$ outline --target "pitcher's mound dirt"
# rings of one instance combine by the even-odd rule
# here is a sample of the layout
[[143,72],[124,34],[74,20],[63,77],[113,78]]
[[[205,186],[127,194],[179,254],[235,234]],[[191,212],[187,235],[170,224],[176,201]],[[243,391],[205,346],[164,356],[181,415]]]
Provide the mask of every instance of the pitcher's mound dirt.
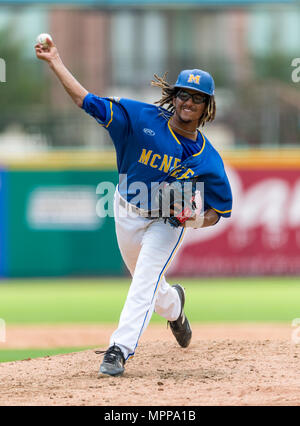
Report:
[[[209,325],[193,327],[193,337],[191,345],[187,349],[179,348],[170,332],[160,325],[148,328],[141,340],[134,358],[127,362],[124,375],[118,378],[106,377],[97,378],[97,373],[102,357],[92,350],[31,360],[6,363],[0,364],[0,405],[98,405],[109,406],[132,405],[160,406],[169,405],[184,406],[195,405],[300,405],[300,347],[291,341],[291,327],[284,325]],[[102,348],[106,348],[106,341],[111,331],[108,327],[91,326],[73,327],[65,328],[65,337],[70,340],[70,330],[77,330],[80,335],[85,327],[93,331],[85,344],[93,344],[97,329],[97,338]],[[40,346],[44,331],[49,334],[54,327],[49,327],[39,332]],[[61,339],[63,327],[59,326],[56,330]],[[13,336],[13,329],[9,328],[8,335]],[[76,346],[82,345],[77,336]],[[28,332],[27,344],[30,327],[26,328]]]

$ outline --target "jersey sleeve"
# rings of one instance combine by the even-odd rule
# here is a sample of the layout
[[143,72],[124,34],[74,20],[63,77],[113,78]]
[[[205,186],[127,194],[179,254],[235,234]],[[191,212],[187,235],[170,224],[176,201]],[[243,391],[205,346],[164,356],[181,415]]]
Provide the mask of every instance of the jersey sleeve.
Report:
[[90,93],[84,98],[82,109],[87,113],[96,119],[99,124],[110,132],[119,134],[123,133],[123,136],[128,130],[129,122],[123,107],[113,98],[102,98]]
[[211,208],[217,212],[219,216],[227,218],[231,216],[232,208],[232,194],[230,184],[224,168],[223,169],[223,173],[219,173],[210,177],[205,183],[204,190],[204,199],[206,208]]
[[204,182],[204,205],[205,209],[211,208],[217,212],[219,217],[230,218],[232,211],[232,193],[231,188],[221,156],[211,144],[205,136],[205,151],[199,156],[194,157],[199,160],[198,167],[195,167],[195,176],[198,176],[198,181]]

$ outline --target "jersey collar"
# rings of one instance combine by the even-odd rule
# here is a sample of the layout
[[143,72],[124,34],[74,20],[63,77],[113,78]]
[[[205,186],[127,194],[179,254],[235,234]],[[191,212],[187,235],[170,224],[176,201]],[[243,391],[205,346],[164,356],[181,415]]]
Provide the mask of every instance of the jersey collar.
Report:
[[[198,128],[198,131],[202,137],[203,141],[202,147],[200,151],[198,153],[191,155],[194,157],[198,156],[203,152],[205,145],[206,141],[204,136],[200,130]],[[171,133],[173,137],[180,146],[181,144],[179,140],[172,129],[170,125],[170,121],[172,117],[168,120],[168,126],[169,130]]]
[[181,145],[180,141],[178,139],[175,134],[170,125],[170,121],[172,117],[168,120],[168,124],[167,122],[169,130],[171,133],[173,137],[179,145]]

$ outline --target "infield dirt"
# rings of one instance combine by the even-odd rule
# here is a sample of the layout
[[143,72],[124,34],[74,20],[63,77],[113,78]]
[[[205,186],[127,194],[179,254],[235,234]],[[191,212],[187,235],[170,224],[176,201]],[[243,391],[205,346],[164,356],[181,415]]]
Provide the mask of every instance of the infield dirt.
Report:
[[[300,405],[300,345],[293,343],[291,337],[292,329],[289,325],[279,324],[208,325],[193,325],[193,341],[187,349],[180,348],[176,343],[170,331],[163,325],[153,325],[148,328],[142,337],[134,358],[127,362],[124,375],[118,378],[106,377],[97,378],[97,373],[102,357],[91,350],[30,360],[18,361],[0,364],[0,405],[88,405],[111,406],[132,405],[160,406],[169,405],[177,406],[226,405]],[[99,349],[105,349],[113,328],[109,326],[86,325],[73,326],[21,327],[7,327],[7,344],[1,344],[0,348],[40,347],[99,345]]]

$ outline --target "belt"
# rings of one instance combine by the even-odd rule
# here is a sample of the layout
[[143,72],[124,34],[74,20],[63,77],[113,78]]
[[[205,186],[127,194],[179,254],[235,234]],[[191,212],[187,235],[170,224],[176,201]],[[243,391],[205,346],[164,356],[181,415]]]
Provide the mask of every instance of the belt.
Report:
[[143,210],[129,203],[122,198],[120,196],[119,200],[119,204],[128,211],[131,212],[137,213],[139,215],[143,217],[147,217],[148,218],[151,212]]
[[131,212],[133,212],[144,218],[153,219],[159,217],[159,215],[157,215],[155,216],[154,212],[153,212],[146,210],[141,209],[129,203],[120,196],[119,199],[119,204],[128,211]]

